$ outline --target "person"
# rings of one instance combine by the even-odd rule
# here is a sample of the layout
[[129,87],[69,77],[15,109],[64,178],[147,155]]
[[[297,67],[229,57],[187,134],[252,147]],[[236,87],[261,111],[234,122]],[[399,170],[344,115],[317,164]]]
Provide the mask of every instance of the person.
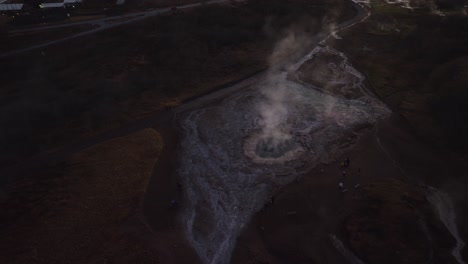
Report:
[[351,166],[350,165],[350,160],[347,156],[345,160],[346,166],[347,167]]
[[344,187],[343,182],[339,182],[338,186],[340,191],[342,191]]

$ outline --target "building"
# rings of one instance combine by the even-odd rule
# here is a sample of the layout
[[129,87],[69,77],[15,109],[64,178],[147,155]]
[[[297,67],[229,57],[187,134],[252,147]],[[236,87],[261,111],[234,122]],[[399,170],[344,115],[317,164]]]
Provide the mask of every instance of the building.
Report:
[[23,9],[23,4],[0,4],[0,14],[4,15],[17,16],[21,14]]
[[22,1],[0,0],[0,14],[9,15],[15,15],[28,14],[36,11],[39,9],[45,10],[61,8],[68,9],[78,9],[82,4],[83,0],[44,0],[40,1],[36,0],[26,0]]

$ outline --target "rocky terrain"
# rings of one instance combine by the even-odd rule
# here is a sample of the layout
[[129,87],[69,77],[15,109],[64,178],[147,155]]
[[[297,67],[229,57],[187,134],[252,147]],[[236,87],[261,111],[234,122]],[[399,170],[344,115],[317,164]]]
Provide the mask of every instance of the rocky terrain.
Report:
[[[466,142],[466,31],[468,20],[460,3],[387,1],[358,1],[365,9],[350,8],[350,2],[292,1],[272,1],[257,0],[241,7],[207,7],[176,16],[167,16],[87,37],[83,41],[43,50],[47,57],[38,52],[2,61],[2,115],[3,169],[10,174],[15,171],[10,163],[19,164],[17,175],[3,185],[0,193],[2,216],[1,220],[0,263],[365,263],[369,264],[402,263],[466,263],[468,251],[464,244],[468,239],[466,189],[468,185]],[[314,38],[319,31],[336,29],[341,21],[352,19],[357,13],[362,19],[332,34],[318,45],[321,38]],[[80,142],[73,148],[63,147],[72,142]]]

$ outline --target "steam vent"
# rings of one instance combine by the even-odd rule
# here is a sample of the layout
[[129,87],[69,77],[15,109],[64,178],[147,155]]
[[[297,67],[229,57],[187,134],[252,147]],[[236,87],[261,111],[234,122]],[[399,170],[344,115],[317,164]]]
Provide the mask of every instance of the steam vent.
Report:
[[244,143],[244,155],[254,163],[259,164],[282,164],[299,158],[300,154],[304,152],[301,142],[295,140],[293,136],[289,135],[283,135],[276,137],[272,136],[268,136],[259,132],[251,135]]
[[183,214],[186,237],[204,263],[214,263],[227,264],[233,251],[237,238],[254,213],[260,210],[277,189],[295,180],[301,173],[318,164],[334,159],[341,151],[352,143],[347,137],[358,138],[365,129],[391,113],[386,106],[365,89],[364,76],[357,71],[343,54],[328,48],[317,48],[296,66],[298,70],[303,63],[321,56],[336,56],[340,64],[331,66],[337,73],[335,83],[346,83],[338,89],[331,91],[303,84],[287,77],[287,73],[270,73],[251,85],[239,84],[242,89],[221,101],[195,109],[183,114],[180,123],[184,135],[181,146],[179,171],[187,198]]
[[255,152],[258,157],[265,158],[278,158],[284,155],[284,154],[297,148],[297,143],[292,139],[277,139],[271,137],[265,138],[260,139],[257,143]]

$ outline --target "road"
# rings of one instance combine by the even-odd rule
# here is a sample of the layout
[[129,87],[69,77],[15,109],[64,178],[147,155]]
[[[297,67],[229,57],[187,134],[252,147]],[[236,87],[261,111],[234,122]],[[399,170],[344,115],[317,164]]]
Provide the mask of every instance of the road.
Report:
[[[253,84],[265,77],[265,71],[259,73],[240,81],[236,84],[227,87],[223,89],[219,89],[211,93],[189,101],[168,111],[155,113],[154,115],[132,122],[122,127],[112,131],[104,133],[93,138],[72,144],[54,152],[41,154],[29,159],[0,170],[0,188],[6,183],[18,176],[22,176],[27,175],[41,167],[52,162],[64,161],[72,155],[92,146],[114,138],[131,134],[146,128],[150,128],[158,124],[165,122],[170,122],[175,119],[177,115],[189,110],[214,102],[219,101],[232,94],[248,88]],[[353,1],[356,11],[356,15],[352,18],[337,25],[335,32],[338,32],[358,23],[369,16],[369,12],[361,5]],[[333,33],[329,32],[327,33],[320,33],[319,36],[323,36],[325,40]],[[200,4],[184,5],[186,9]],[[222,2],[224,1],[209,1],[209,3]],[[162,9],[167,11],[169,9]]]
[[[98,19],[75,22],[63,24],[29,28],[11,31],[13,33],[19,33],[32,32],[46,30],[63,28],[81,25],[95,25],[99,27],[87,31],[78,33],[59,39],[21,49],[14,50],[0,55],[0,59],[47,47],[53,45],[61,43],[106,30],[128,24],[143,20],[148,18],[157,16],[171,11],[171,8],[160,8],[118,16],[109,17]],[[177,6],[178,9],[186,9],[204,5],[201,3],[195,3],[193,4],[189,4]],[[225,2],[229,0],[213,0],[209,1],[206,1],[205,4],[213,4]],[[119,22],[111,22],[123,19],[127,19]]]

